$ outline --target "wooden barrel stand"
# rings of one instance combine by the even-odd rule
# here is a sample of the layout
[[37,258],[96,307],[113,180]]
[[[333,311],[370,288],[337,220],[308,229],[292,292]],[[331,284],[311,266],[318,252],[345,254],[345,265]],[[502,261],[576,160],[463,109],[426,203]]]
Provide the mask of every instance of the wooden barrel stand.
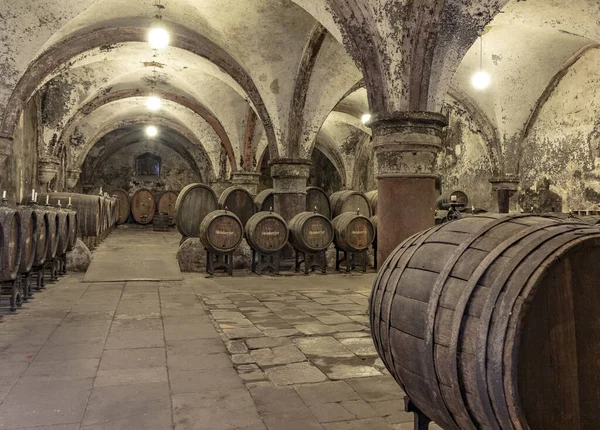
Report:
[[226,210],[217,210],[210,213],[204,218],[200,224],[199,233],[200,241],[204,245],[207,252],[206,272],[213,276],[216,269],[225,269],[230,276],[233,276],[233,253],[239,246],[243,238],[244,228],[239,218],[234,214]]

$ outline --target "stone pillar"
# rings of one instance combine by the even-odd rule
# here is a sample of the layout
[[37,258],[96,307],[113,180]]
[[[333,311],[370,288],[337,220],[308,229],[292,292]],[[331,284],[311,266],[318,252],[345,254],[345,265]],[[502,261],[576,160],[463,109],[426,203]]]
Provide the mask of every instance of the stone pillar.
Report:
[[2,166],[6,160],[12,153],[12,149],[14,142],[13,138],[9,137],[0,136],[0,166]]
[[232,185],[241,186],[249,191],[253,195],[258,194],[258,190],[260,179],[260,173],[254,172],[242,171],[231,173],[231,181]]
[[[497,193],[498,209],[498,213],[509,213],[510,205],[510,198],[518,191],[519,180],[516,176],[509,175],[499,177],[491,179],[492,186],[492,190]],[[529,207],[524,209],[529,210]]]
[[274,186],[274,211],[282,216],[286,221],[290,221],[295,215],[306,210],[306,193],[307,183],[311,161],[302,159],[274,159],[269,162]]
[[224,179],[215,179],[211,181],[210,182],[210,187],[213,189],[217,196],[217,198],[221,195],[223,191],[231,186],[231,181]]
[[423,112],[405,112],[374,120],[370,125],[373,132],[373,148],[376,156],[378,188],[378,239],[377,244],[379,261],[383,262],[401,242],[415,233],[434,226],[436,191],[436,182],[435,165],[437,156],[442,144],[443,129],[447,124],[447,118],[439,113]]

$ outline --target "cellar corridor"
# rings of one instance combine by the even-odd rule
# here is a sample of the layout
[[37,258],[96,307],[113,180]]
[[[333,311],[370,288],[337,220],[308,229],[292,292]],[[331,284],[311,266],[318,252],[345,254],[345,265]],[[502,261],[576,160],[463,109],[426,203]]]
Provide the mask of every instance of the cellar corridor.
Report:
[[[105,281],[83,282],[89,274],[69,274],[37,294],[17,314],[5,314],[0,329],[3,340],[0,349],[0,429],[209,429],[311,429],[344,430],[363,428],[406,430],[412,428],[412,415],[403,411],[403,393],[386,371],[369,337],[367,303],[374,275],[348,275],[259,277],[239,272],[232,278],[223,275],[207,278],[205,274],[183,274],[182,281],[114,281],[116,271],[104,270]],[[165,260],[174,257],[177,237],[157,232],[119,229],[95,251],[95,263],[118,268],[127,261],[134,276],[141,270],[132,263],[143,253],[147,256],[161,252]]]

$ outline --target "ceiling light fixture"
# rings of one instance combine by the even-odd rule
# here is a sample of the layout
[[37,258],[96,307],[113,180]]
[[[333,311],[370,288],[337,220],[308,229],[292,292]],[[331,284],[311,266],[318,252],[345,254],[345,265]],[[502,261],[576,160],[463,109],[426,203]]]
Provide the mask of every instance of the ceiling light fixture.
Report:
[[148,126],[146,129],[146,133],[149,137],[153,137],[157,136],[158,132],[157,128],[154,126]]
[[162,104],[161,98],[154,96],[148,98],[146,104],[149,110],[153,111],[157,111],[161,108]]
[[361,121],[362,119],[363,124],[367,124],[371,119],[371,114],[367,113],[367,114],[362,115]]
[[491,81],[491,77],[488,73],[483,70],[483,37],[484,36],[480,35],[480,64],[479,71],[474,74],[471,81],[474,88],[478,90],[484,90],[490,85]]
[[170,36],[168,32],[163,28],[156,27],[151,29],[148,35],[148,41],[152,48],[157,49],[162,49],[168,46],[170,41]]

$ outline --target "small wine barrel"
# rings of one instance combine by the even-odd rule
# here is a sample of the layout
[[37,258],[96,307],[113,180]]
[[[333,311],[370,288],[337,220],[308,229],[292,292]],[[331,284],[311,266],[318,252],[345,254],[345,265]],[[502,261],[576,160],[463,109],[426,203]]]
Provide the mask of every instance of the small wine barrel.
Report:
[[95,237],[99,236],[102,230],[103,198],[97,195],[91,195],[71,193],[51,193],[39,195],[39,200],[41,204],[45,203],[47,196],[49,199],[49,204],[58,206],[59,200],[62,207],[67,206],[70,198],[72,207],[78,214],[78,235],[86,237]]
[[138,189],[131,198],[131,212],[134,219],[137,223],[144,225],[151,223],[155,214],[156,204],[153,194],[148,189]]
[[202,221],[200,225],[200,231],[199,236],[200,240],[207,250],[217,253],[226,253],[231,252],[238,248],[243,238],[243,225],[237,216],[230,211],[222,210],[217,210],[207,215]]
[[289,232],[285,220],[278,214],[270,212],[259,212],[250,218],[246,226],[246,237],[249,244],[252,248],[264,254],[274,253],[283,249],[287,245]]
[[46,256],[46,261],[54,260],[57,255],[58,248],[59,242],[60,220],[59,218],[58,209],[48,206],[44,206],[44,209],[48,217],[49,223],[48,236],[49,244]]
[[253,196],[248,190],[240,186],[232,186],[223,191],[223,192],[219,198],[219,209],[226,209],[234,213],[240,220],[243,226],[245,226],[250,218],[256,213],[256,209]]
[[[454,190],[456,191],[447,192],[438,197],[436,204],[437,209],[450,209],[453,203],[460,207],[467,207],[469,202],[468,196],[463,192],[458,190]],[[453,196],[456,199],[453,202]]]
[[0,207],[1,246],[0,255],[0,281],[11,281],[16,279],[20,267],[22,251],[22,243],[21,239],[22,233],[22,225],[20,213],[14,209],[7,207]]
[[272,211],[274,208],[274,189],[265,189],[257,195],[254,199],[255,204],[257,212],[266,211]]
[[377,215],[378,197],[378,190],[373,190],[366,193],[365,196],[366,197],[370,207],[372,215]]
[[168,215],[169,219],[169,225],[174,225],[176,218],[176,205],[178,194],[172,191],[164,191],[158,200],[157,209],[158,213],[164,213]]
[[320,214],[312,212],[302,212],[294,217],[289,224],[289,241],[294,248],[303,252],[320,252],[327,249],[334,240],[334,232],[332,224],[330,220],[324,216]]
[[117,223],[119,224],[123,224],[127,222],[131,210],[130,205],[130,201],[128,193],[122,189],[115,189],[110,194],[118,200],[118,204]]
[[332,217],[334,218],[344,213],[348,212],[357,213],[358,210],[362,216],[371,217],[371,211],[369,203],[367,199],[363,193],[356,191],[346,190],[333,193],[330,197],[332,212]]
[[337,247],[348,252],[359,252],[366,249],[373,243],[375,236],[375,229],[370,219],[365,216],[349,212],[341,214],[332,221],[335,233],[335,242]]
[[24,274],[29,273],[33,266],[36,253],[36,249],[38,238],[38,212],[30,206],[18,206],[17,209],[20,215],[21,221],[21,258],[19,268],[19,273]]
[[33,267],[39,267],[43,265],[46,260],[47,253],[50,246],[50,224],[49,226],[50,221],[48,213],[46,212],[44,208],[34,204],[33,208],[36,213],[37,225],[37,230],[38,234],[35,249],[35,255]]
[[317,187],[308,187],[306,191],[307,191],[306,202],[306,211],[311,212],[315,211],[329,219],[331,219],[331,207],[330,203],[329,198],[325,192],[321,188]]
[[187,186],[180,192],[176,202],[175,210],[176,212],[176,226],[183,237],[199,237],[199,228],[202,221],[208,214],[218,209],[218,200],[213,190],[205,184],[195,183]]
[[600,326],[598,316],[600,305],[600,264],[600,229],[580,222],[525,214],[515,215],[486,214],[459,219],[416,234],[402,243],[388,258],[379,271],[370,302],[370,316],[375,346],[388,369],[418,408],[445,429],[593,429],[600,423]]
[[156,214],[153,220],[153,230],[161,232],[170,231],[170,217],[167,213],[163,213],[159,212],[160,213]]

